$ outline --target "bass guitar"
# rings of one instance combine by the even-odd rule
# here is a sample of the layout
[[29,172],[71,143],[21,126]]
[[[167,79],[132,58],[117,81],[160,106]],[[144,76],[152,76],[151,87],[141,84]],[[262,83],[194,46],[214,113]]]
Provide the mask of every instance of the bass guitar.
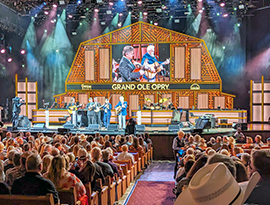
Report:
[[83,104],[79,104],[81,105],[77,105],[69,106],[68,110],[69,114],[72,114],[73,111],[77,111],[77,110],[80,106],[81,108]]

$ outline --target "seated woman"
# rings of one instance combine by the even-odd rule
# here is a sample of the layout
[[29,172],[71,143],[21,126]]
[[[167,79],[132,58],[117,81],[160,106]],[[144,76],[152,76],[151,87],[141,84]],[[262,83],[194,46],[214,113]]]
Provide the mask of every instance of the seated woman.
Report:
[[84,205],[88,204],[88,199],[86,194],[86,190],[83,184],[80,179],[75,176],[75,175],[71,173],[66,170],[66,165],[65,158],[62,156],[55,156],[52,160],[51,165],[49,168],[49,170],[44,176],[49,179],[53,182],[56,188],[69,188],[74,187],[76,191],[77,195],[78,198],[82,205],[84,204]]
[[253,139],[252,138],[247,136],[246,139],[246,144],[243,144],[242,147],[244,149],[250,149],[254,148]]
[[256,135],[255,138],[255,146],[260,146],[260,147],[264,145],[264,143],[262,141],[262,137],[260,135]]
[[140,144],[139,146],[139,141],[137,137],[134,137],[133,142],[133,144],[129,147],[129,151],[132,152],[138,152],[140,157],[141,156],[144,154],[144,150],[142,146]]

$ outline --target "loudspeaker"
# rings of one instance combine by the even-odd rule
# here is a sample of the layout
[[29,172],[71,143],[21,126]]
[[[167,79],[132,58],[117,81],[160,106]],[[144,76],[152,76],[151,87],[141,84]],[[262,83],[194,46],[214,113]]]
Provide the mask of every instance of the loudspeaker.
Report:
[[118,125],[116,124],[109,124],[107,130],[110,131],[118,131]]
[[210,123],[209,119],[207,119],[199,118],[196,123],[195,125],[195,129],[210,129],[211,127],[211,121]]
[[135,125],[135,130],[138,132],[145,132],[145,125]]
[[44,130],[42,129],[46,128],[44,123],[36,123],[36,125],[35,123],[31,129],[36,130]]
[[180,130],[180,126],[178,125],[169,125],[168,130],[170,132],[178,132]]
[[58,133],[61,134],[65,134],[71,131],[69,130],[71,129],[65,128],[58,128]]
[[66,122],[63,126],[65,128],[73,129],[74,127],[74,125],[69,121],[70,122]]
[[23,128],[31,128],[31,122],[29,120],[26,116],[20,116],[19,118],[18,129],[20,126],[21,130]]
[[242,132],[243,131],[246,131],[247,129],[247,123],[233,123],[232,127],[235,129],[238,129],[236,128],[241,127]]
[[94,131],[99,131],[100,127],[100,125],[98,124],[89,124],[89,127],[88,125],[87,130]]

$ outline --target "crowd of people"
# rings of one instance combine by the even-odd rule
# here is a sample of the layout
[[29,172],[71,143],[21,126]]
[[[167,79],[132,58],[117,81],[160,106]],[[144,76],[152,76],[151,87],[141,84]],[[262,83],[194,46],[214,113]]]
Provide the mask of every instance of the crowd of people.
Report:
[[117,160],[130,160],[134,164],[134,156],[128,152],[136,152],[142,155],[152,146],[152,142],[149,138],[149,133],[135,136],[133,135],[121,136],[123,135],[111,136],[107,135],[103,136],[96,132],[95,136],[80,134],[73,135],[69,133],[65,135],[55,134],[51,136],[47,136],[42,133],[38,133],[35,137],[30,132],[20,133],[13,137],[11,132],[7,132],[5,138],[0,140],[0,194],[31,195],[44,195],[51,193],[53,196],[55,204],[60,203],[57,189],[74,187],[78,198],[82,205],[88,205],[88,200],[85,185],[91,183],[91,187],[93,191],[100,191],[101,187],[97,180],[100,179],[105,184],[105,179],[108,175],[114,180],[123,173],[120,165],[114,162]]
[[[238,204],[248,203],[249,204],[261,204],[259,205],[269,204],[268,198],[262,196],[266,196],[270,190],[270,138],[268,138],[264,144],[260,135],[255,135],[255,142],[253,142],[252,138],[244,135],[241,130],[239,127],[233,136],[223,136],[211,137],[207,143],[204,138],[197,134],[193,136],[189,133],[185,134],[184,132],[180,131],[173,141],[173,149],[175,156],[176,162],[174,180],[175,178],[176,186],[172,191],[176,196],[176,200],[175,204],[182,204],[185,200],[185,198],[189,197],[195,202],[190,204],[194,204],[194,203],[203,204],[195,200],[199,198],[209,200],[206,204],[229,204],[223,197],[213,194],[219,192],[218,188],[222,183],[222,178],[228,175],[234,179],[231,180],[240,184],[245,183],[250,185],[248,193],[246,192],[242,202]],[[196,198],[195,194],[198,190],[203,187],[206,190],[216,187],[210,195],[203,196]],[[231,202],[241,195],[236,196],[237,193],[227,193],[225,198],[230,199],[230,195],[232,195]],[[223,188],[221,195],[226,192],[224,187],[230,187],[227,183]],[[219,163],[225,164],[225,168],[220,166]],[[211,200],[206,198],[210,196]],[[220,200],[219,203],[214,200]],[[189,204],[188,200],[185,204]],[[202,190],[199,195],[203,193]],[[259,175],[259,177],[254,175]]]

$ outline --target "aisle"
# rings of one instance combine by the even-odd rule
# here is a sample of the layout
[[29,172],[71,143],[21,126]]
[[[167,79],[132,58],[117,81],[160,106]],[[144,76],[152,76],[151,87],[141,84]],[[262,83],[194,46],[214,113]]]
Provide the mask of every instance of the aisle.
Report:
[[147,204],[148,205],[173,205],[174,194],[172,192],[175,183],[173,177],[174,163],[169,161],[152,161],[150,165],[140,177],[134,185],[124,204],[129,205]]

